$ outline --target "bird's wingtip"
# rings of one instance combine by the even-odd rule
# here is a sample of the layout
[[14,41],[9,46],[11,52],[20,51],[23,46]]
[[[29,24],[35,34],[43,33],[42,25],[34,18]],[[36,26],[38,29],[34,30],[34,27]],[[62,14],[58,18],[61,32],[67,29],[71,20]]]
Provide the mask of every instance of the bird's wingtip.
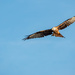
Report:
[[31,35],[26,35],[26,37],[22,39],[22,40],[26,41],[24,40],[31,39],[30,36]]
[[27,40],[27,37],[22,39],[23,41]]

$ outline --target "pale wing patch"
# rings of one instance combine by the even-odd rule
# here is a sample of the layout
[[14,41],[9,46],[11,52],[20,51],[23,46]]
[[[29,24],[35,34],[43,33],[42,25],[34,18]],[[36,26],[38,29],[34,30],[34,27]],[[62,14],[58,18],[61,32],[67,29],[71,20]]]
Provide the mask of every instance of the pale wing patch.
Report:
[[59,29],[57,30],[61,30],[65,28],[75,22],[75,17],[73,17],[69,19],[60,24],[61,25],[55,26]]

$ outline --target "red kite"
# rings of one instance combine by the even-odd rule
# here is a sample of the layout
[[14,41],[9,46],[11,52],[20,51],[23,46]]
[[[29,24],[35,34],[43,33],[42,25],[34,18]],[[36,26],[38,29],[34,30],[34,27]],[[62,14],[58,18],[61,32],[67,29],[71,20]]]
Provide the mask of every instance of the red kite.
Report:
[[27,37],[23,39],[23,40],[35,38],[38,38],[50,35],[57,37],[64,37],[64,36],[60,34],[59,30],[61,30],[65,28],[74,22],[75,22],[75,16],[71,18],[70,18],[59,25],[54,27],[50,29],[40,31],[27,36]]

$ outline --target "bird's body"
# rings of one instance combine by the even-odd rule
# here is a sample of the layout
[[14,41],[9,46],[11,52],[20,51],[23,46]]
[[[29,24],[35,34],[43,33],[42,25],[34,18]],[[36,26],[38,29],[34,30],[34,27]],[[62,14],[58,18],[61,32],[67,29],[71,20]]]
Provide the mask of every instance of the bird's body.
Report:
[[75,22],[75,16],[65,21],[59,25],[47,30],[43,30],[32,34],[23,39],[24,40],[28,39],[37,38],[43,37],[49,35],[55,36],[58,37],[64,37],[64,36],[60,34],[59,30],[61,30],[65,28],[74,22]]

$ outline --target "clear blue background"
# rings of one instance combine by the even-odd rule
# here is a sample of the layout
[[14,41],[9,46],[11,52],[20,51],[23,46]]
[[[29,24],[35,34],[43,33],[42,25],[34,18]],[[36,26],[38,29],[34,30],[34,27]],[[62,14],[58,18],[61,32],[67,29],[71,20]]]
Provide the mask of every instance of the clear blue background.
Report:
[[75,23],[74,23],[69,27],[59,32],[67,38],[58,38],[50,36],[49,36],[42,38],[33,39],[24,41],[22,40],[25,36],[41,30],[49,29],[53,27],[58,25],[69,18],[75,16],[75,0],[0,0],[0,75],[75,75]]

